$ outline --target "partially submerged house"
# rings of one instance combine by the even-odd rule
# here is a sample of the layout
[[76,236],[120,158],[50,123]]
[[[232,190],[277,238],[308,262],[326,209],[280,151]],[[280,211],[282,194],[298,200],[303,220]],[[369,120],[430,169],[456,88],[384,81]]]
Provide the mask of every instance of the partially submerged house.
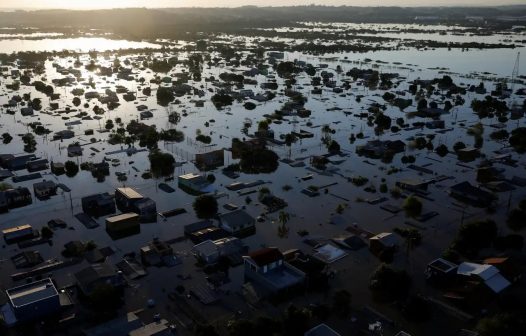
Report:
[[198,169],[202,171],[212,170],[218,168],[224,166],[224,150],[222,149],[204,153],[197,153],[195,156],[195,164]]
[[126,187],[121,188],[117,188],[115,191],[115,200],[118,208],[122,211],[131,211],[135,202],[139,200],[143,199],[143,196],[132,188]]
[[69,146],[68,144],[67,151],[68,157],[72,157],[81,156],[83,155],[83,148],[78,144],[70,144]]
[[404,189],[413,192],[426,192],[428,188],[428,186],[430,182],[421,180],[422,179],[403,179],[396,182],[396,186],[402,189]]
[[395,234],[391,233],[384,232],[376,235],[370,238],[369,239],[369,248],[374,255],[380,255],[384,251],[388,251],[386,250],[393,251],[398,247],[399,243],[399,239]]
[[42,200],[43,199],[47,199],[56,194],[58,186],[55,182],[47,180],[45,180],[41,182],[34,183],[33,186],[35,197]]
[[24,187],[19,187],[15,189],[9,189],[0,193],[5,198],[5,202],[7,202],[7,206],[9,209],[21,207],[28,205],[32,203],[32,198],[31,193],[29,189]]
[[122,274],[116,271],[114,267],[107,263],[102,263],[98,264],[93,264],[74,274],[77,285],[83,294],[87,296],[91,295],[100,285],[109,285],[115,288],[121,288],[125,286],[126,282]]
[[455,264],[443,258],[439,258],[434,260],[428,264],[425,271],[426,279],[436,282],[443,282],[441,283],[447,282],[453,279],[456,274],[458,266]]
[[156,238],[140,249],[140,253],[143,264],[147,265],[152,265],[159,266],[165,264],[165,259],[173,258],[174,254],[173,248],[167,243]]
[[184,226],[184,233],[195,245],[208,240],[212,240],[212,241],[228,237],[230,235],[225,230],[214,225],[212,221],[207,220],[189,224]]
[[457,270],[457,274],[467,277],[476,281],[484,283],[485,285],[495,293],[499,293],[511,285],[509,281],[501,275],[499,269],[492,265],[472,263],[470,262],[463,262],[458,266]]
[[284,261],[284,257],[278,248],[270,247],[261,249],[248,254],[248,256],[244,256],[244,274],[245,282],[249,282],[260,291],[263,296],[272,296],[285,293],[294,289],[303,287],[305,279],[305,273],[302,272]]
[[229,258],[237,256],[241,256],[241,255],[245,249],[244,245],[240,239],[233,237],[227,237],[216,240],[207,240],[196,245],[192,248],[192,252],[193,252],[197,259],[207,264],[213,264],[217,263],[220,258]]
[[118,209],[124,212],[134,212],[139,215],[139,219],[143,222],[152,222],[156,221],[157,217],[157,213],[156,204],[151,198],[144,197],[132,188],[126,187],[121,188],[117,188],[115,192],[115,199]]
[[220,226],[226,231],[232,235],[238,237],[243,237],[255,233],[255,218],[250,215],[242,209],[240,209],[224,214],[219,215]]
[[46,159],[34,159],[36,160],[31,160],[26,163],[26,169],[30,172],[34,172],[44,170],[49,168],[49,161]]
[[133,205],[132,210],[139,215],[140,222],[156,222],[157,218],[157,210],[155,201],[147,197],[135,201]]
[[131,212],[132,213],[125,213],[118,215],[106,218],[106,231],[111,234],[118,235],[125,234],[129,232],[136,232],[140,231],[139,215],[135,213]]
[[178,177],[178,185],[182,190],[187,192],[191,194],[198,194],[207,193],[213,191],[213,187],[212,187],[210,182],[207,180],[205,176],[199,174],[193,173],[187,173],[189,174],[182,175]]
[[116,213],[116,208],[114,198],[113,196],[107,193],[101,193],[83,197],[81,200],[83,212],[91,216],[96,217],[100,217]]
[[23,224],[25,225],[21,225],[14,227],[4,229],[2,232],[4,239],[7,243],[11,243],[19,241],[27,238],[31,238],[36,236],[36,232],[31,225],[27,224]]
[[6,290],[6,294],[8,301],[6,309],[2,309],[4,316],[4,320],[8,325],[12,325],[23,322],[28,322],[38,320],[59,313],[61,309],[61,302],[59,292],[50,278],[46,278],[38,281],[32,282]]

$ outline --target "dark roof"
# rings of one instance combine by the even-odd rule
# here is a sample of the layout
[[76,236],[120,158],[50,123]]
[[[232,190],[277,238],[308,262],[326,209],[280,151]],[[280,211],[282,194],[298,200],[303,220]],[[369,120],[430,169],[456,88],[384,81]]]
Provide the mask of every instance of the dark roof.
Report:
[[268,248],[264,248],[253,252],[249,254],[249,257],[259,266],[264,266],[276,261],[281,260],[283,259],[283,255],[279,250],[279,249],[275,247],[272,247]]
[[452,186],[450,190],[455,191],[460,193],[471,194],[479,198],[485,198],[492,199],[495,197],[491,193],[480,188],[476,187],[472,185],[469,182],[465,181]]
[[88,267],[76,273],[75,272],[75,277],[79,283],[84,284],[82,285],[88,286],[92,283],[98,280],[114,276],[117,274],[113,267],[105,262],[100,264],[95,264]]

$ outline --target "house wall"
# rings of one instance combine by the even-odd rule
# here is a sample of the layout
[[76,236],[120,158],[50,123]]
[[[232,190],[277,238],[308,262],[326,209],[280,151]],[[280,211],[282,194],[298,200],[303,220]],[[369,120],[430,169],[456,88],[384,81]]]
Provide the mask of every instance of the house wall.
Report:
[[57,312],[60,308],[60,300],[58,294],[57,295],[35,302],[31,304],[19,307],[14,307],[15,314],[18,319],[24,321],[32,320],[40,318]]

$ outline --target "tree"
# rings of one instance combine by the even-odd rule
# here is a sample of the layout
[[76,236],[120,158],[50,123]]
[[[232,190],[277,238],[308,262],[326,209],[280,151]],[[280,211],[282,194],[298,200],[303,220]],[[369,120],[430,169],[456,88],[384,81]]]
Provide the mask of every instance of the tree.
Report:
[[418,102],[417,109],[418,111],[422,111],[426,109],[428,104],[426,99],[422,99]]
[[311,317],[311,312],[307,309],[300,309],[292,305],[288,307],[283,320],[283,330],[282,334],[290,336],[303,336],[309,328]]
[[510,228],[515,231],[518,231],[526,227],[526,211],[520,208],[516,208],[511,210],[509,214],[508,213],[507,223]]
[[336,153],[340,152],[340,146],[338,142],[334,140],[332,140],[327,147],[328,151],[332,154],[332,153]]
[[258,130],[261,131],[265,131],[269,129],[269,125],[267,120],[261,120],[260,122],[259,120],[258,126]]
[[428,301],[423,298],[419,296],[411,296],[404,305],[402,309],[404,315],[408,320],[416,322],[423,322],[429,319],[430,315],[430,307]]
[[198,336],[219,336],[219,335],[213,326],[209,325],[198,325],[195,329],[195,335]]
[[173,92],[172,88],[163,87],[159,87],[156,94],[158,104],[162,106],[168,106],[168,104],[172,102],[175,98],[174,92]]
[[120,291],[115,288],[109,284],[104,283],[96,286],[88,297],[90,306],[92,307],[92,309],[98,312],[113,312],[121,306],[123,302],[122,300]]
[[453,147],[454,151],[456,152],[462,149],[466,148],[466,146],[463,142],[459,141],[460,142],[456,142]]
[[195,199],[193,204],[193,208],[198,218],[207,219],[211,218],[217,214],[218,210],[218,206],[216,198],[210,195],[201,195]]
[[491,316],[483,318],[477,323],[476,329],[480,334],[480,336],[500,336],[504,335],[509,336],[516,336],[523,335],[526,327],[526,320],[518,313],[498,313],[498,314]]
[[9,184],[5,182],[0,182],[0,192],[3,191],[10,189],[12,189],[12,185]]
[[509,138],[509,142],[512,147],[519,153],[523,153],[526,152],[526,127],[519,127],[511,132],[511,137]]
[[53,232],[49,227],[45,226],[41,228],[41,234],[44,239],[51,239],[53,236]]
[[437,147],[436,146],[435,152],[441,157],[445,157],[449,152],[449,151],[446,145],[442,144]]
[[416,197],[412,195],[408,197],[407,197],[405,201],[404,200],[403,208],[406,212],[406,215],[410,217],[415,217],[420,215],[423,207],[422,202]]
[[282,211],[279,212],[278,219],[280,225],[278,228],[278,236],[281,238],[287,237],[289,232],[289,228],[286,225],[290,219],[290,215],[286,212]]
[[148,156],[150,163],[150,169],[152,173],[155,177],[169,176],[173,174],[173,172],[175,165],[175,158],[169,153],[164,153],[158,150],[153,150]]
[[66,176],[71,177],[72,177],[76,176],[79,170],[79,166],[73,161],[69,160],[65,162],[65,166]]
[[333,294],[333,305],[332,307],[334,312],[336,312],[339,316],[343,318],[347,317],[350,312],[352,295],[346,290],[339,290]]
[[278,168],[279,162],[278,163],[279,158],[277,154],[271,150],[265,149],[255,149],[248,151],[243,151],[241,155],[241,159],[239,163],[240,168],[242,172],[249,174],[256,174],[263,173],[268,174],[274,172]]
[[484,220],[480,221],[477,221],[466,223],[460,227],[456,237],[453,242],[452,247],[453,249],[462,254],[470,256],[476,256],[479,250],[482,248],[490,247],[497,235],[498,231],[496,223],[492,220]]
[[405,270],[396,270],[384,264],[378,267],[374,272],[372,276],[369,288],[375,294],[375,298],[383,301],[396,300],[402,299],[406,297],[411,286],[411,279]]

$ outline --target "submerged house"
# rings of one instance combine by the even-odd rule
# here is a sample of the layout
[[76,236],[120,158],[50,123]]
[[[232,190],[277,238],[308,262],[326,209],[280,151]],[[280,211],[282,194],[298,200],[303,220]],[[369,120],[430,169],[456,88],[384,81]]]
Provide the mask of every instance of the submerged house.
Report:
[[453,197],[461,201],[469,204],[476,207],[487,207],[491,205],[498,198],[490,192],[474,186],[469,183],[470,182],[465,181],[457,184],[451,187],[449,193]]
[[391,156],[395,154],[403,152],[405,149],[406,145],[403,141],[399,140],[392,141],[388,140],[386,141],[376,140],[372,140],[361,146],[357,146],[356,151],[358,155],[363,155],[367,157],[376,158],[380,158],[384,156]]

